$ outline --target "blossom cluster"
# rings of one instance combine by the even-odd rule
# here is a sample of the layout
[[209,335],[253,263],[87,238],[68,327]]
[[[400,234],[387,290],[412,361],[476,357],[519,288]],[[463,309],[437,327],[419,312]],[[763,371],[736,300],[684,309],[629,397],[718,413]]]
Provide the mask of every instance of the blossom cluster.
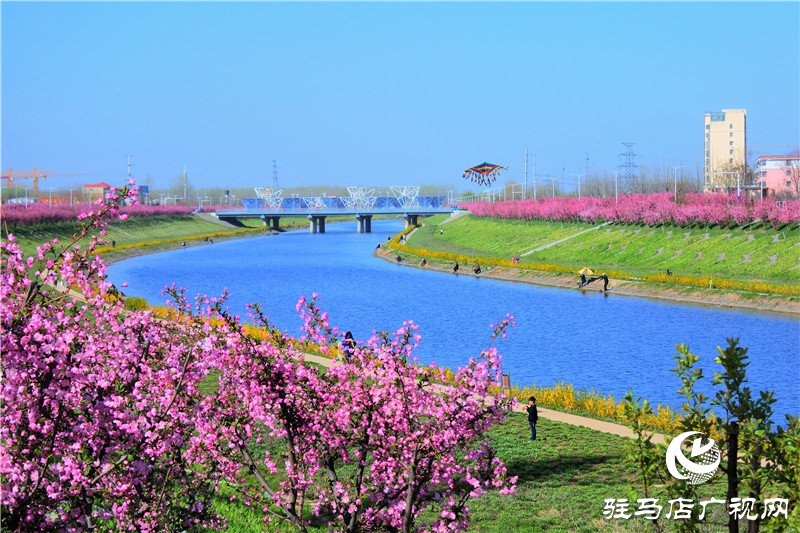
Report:
[[[35,203],[27,206],[23,205],[3,204],[2,209],[3,218],[10,227],[20,227],[51,223],[74,221],[88,210],[96,210],[97,206],[93,204],[80,204],[68,205]],[[188,215],[195,209],[190,206],[150,206],[135,204],[122,207],[120,211],[134,217],[173,216]]]
[[[446,383],[444,369],[420,365],[412,353],[419,337],[411,320],[394,332],[381,332],[359,345],[351,359],[324,371],[305,362],[302,349],[311,341],[330,353],[337,344],[338,330],[329,325],[314,296],[298,303],[306,335],[299,341],[275,330],[257,304],[251,307],[250,318],[271,333],[256,339],[225,307],[227,294],[187,301],[184,290],[174,285],[165,289],[175,302],[167,313],[124,308],[124,295],[106,279],[105,262],[92,252],[103,245],[102,230],[84,248],[76,244],[93,228],[101,228],[113,217],[124,217],[120,205],[132,194],[126,189],[113,192],[82,217],[85,227],[65,249],[56,241],[40,246],[35,257],[24,257],[12,235],[0,245],[0,320],[3,354],[0,393],[0,527],[10,531],[86,530],[177,531],[222,527],[224,523],[213,511],[212,501],[222,483],[248,504],[263,509],[265,522],[278,517],[304,532],[312,519],[341,531],[464,531],[469,520],[468,500],[492,489],[508,495],[516,486],[484,434],[510,413],[515,400],[495,393],[502,374],[500,355],[491,346]],[[508,317],[495,324],[492,338],[502,337],[513,321]]]
[[512,219],[567,221],[594,223],[603,221],[619,223],[652,225],[669,224],[681,226],[699,225],[739,226],[759,221],[769,224],[776,229],[785,225],[800,222],[800,200],[777,202],[770,198],[759,199],[745,198],[739,199],[736,195],[721,194],[687,193],[677,204],[670,193],[622,195],[617,198],[575,197],[549,198],[467,204],[463,206],[477,216]]

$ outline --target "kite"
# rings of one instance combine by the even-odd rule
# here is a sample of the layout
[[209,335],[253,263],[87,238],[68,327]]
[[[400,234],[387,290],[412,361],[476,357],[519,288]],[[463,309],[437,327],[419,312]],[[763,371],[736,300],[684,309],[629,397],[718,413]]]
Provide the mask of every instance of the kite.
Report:
[[484,162],[468,169],[464,171],[462,177],[469,179],[473,182],[482,185],[489,185],[496,180],[498,174],[501,169],[507,169],[505,167]]

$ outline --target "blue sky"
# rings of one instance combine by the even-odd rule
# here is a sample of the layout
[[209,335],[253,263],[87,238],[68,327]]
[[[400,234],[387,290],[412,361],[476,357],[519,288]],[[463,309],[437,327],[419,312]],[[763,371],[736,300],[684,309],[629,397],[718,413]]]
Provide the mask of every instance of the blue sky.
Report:
[[529,181],[535,155],[537,175],[565,176],[560,186],[569,190],[588,164],[590,174],[617,170],[625,142],[633,142],[639,166],[650,170],[678,164],[695,173],[702,153],[703,113],[728,108],[747,108],[749,148],[780,153],[800,145],[800,4],[796,2],[758,3],[631,2],[393,3],[296,2],[194,3],[190,2],[62,3],[2,2],[2,170],[50,169],[60,173],[88,173],[82,178],[60,178],[59,184],[102,180],[121,185],[127,173],[126,156],[133,155],[133,177],[154,187],[170,185],[186,166],[191,183],[198,188],[271,186],[274,159],[282,188],[324,184],[374,186],[431,184],[476,189],[460,177],[463,170],[484,161],[508,166],[499,179],[523,180],[525,149],[529,151]]

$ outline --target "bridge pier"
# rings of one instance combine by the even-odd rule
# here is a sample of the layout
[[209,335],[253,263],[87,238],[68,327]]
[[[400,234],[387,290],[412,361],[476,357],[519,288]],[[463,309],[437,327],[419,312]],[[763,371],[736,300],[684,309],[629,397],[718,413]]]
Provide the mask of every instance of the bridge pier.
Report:
[[325,233],[325,216],[315,215],[308,215],[310,222],[310,233]]
[[355,217],[357,221],[358,225],[358,233],[371,233],[371,225],[372,215],[364,215],[357,214]]
[[268,216],[262,215],[261,218],[265,227],[275,231],[279,231],[279,218],[281,217],[275,216]]
[[418,224],[418,216],[420,215],[414,214],[405,214],[403,215],[404,219],[404,225],[406,229],[410,226],[417,226]]

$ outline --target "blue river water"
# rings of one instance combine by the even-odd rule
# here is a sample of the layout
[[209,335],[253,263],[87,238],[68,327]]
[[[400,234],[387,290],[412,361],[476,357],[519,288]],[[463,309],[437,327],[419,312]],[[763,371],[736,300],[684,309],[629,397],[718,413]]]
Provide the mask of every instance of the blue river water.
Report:
[[295,307],[299,297],[318,293],[322,308],[341,331],[351,330],[357,340],[366,340],[375,331],[395,331],[408,319],[419,325],[422,339],[415,355],[421,360],[456,369],[489,345],[491,325],[511,313],[517,323],[505,339],[497,339],[494,344],[503,356],[503,366],[514,384],[548,386],[561,382],[621,399],[630,388],[636,396],[679,409],[684,399],[677,392],[681,385],[674,373],[676,345],[684,342],[699,358],[705,377],[699,389],[712,397],[716,389],[710,384],[714,371],[721,368],[712,361],[728,337],[739,338],[750,359],[747,378],[755,397],[762,389],[776,392],[775,422],[784,426],[784,414],[800,415],[800,322],[796,317],[668,302],[588,291],[575,291],[404,267],[373,256],[375,246],[403,229],[400,221],[373,221],[372,234],[357,234],[355,221],[328,225],[323,235],[301,231],[207,244],[128,259],[109,266],[109,279],[118,286],[127,281],[126,294],[145,297],[151,304],[164,304],[163,288],[173,282],[186,288],[190,297],[199,294],[218,297],[227,287],[231,312],[245,316],[245,303],[260,302],[271,323],[297,336],[301,323]]

